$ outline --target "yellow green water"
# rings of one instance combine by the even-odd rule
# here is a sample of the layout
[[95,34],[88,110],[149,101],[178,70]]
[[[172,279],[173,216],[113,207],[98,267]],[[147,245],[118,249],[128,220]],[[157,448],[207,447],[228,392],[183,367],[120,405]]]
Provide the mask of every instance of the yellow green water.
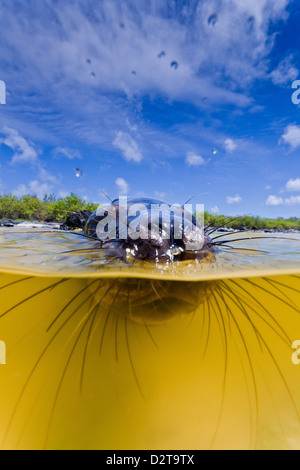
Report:
[[[173,449],[208,449],[213,448],[300,449],[300,366],[292,363],[292,342],[300,339],[300,287],[299,240],[264,240],[246,241],[234,246],[267,250],[268,254],[253,252],[218,253],[215,263],[198,264],[194,262],[169,266],[105,264],[98,254],[77,253],[61,254],[65,251],[90,247],[90,242],[70,235],[47,234],[39,235],[3,233],[1,237],[0,262],[0,338],[6,345],[6,365],[0,365],[0,446],[4,449]],[[288,236],[300,240],[299,235]]]

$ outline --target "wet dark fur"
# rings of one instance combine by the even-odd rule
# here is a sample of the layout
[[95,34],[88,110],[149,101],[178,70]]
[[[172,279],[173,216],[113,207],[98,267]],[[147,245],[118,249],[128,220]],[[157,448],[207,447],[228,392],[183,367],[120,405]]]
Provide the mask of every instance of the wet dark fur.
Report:
[[[205,234],[203,247],[199,250],[188,250],[186,247],[188,239],[184,232],[182,239],[174,239],[173,226],[171,228],[170,239],[164,239],[161,237],[152,238],[144,239],[133,240],[129,237],[125,240],[118,239],[118,233],[116,239],[101,243],[100,248],[107,251],[108,257],[122,260],[126,262],[128,258],[132,261],[141,260],[150,262],[157,261],[161,262],[174,261],[201,260],[214,254],[215,252],[211,239]],[[98,222],[103,219],[95,212],[89,219],[85,228],[84,233],[86,236],[97,239],[96,229]],[[148,205],[153,204],[163,205],[162,201],[151,199],[129,199],[128,206],[139,203]],[[112,201],[111,207],[115,212],[119,221],[119,200]],[[151,230],[151,223],[149,216],[148,225],[149,235]],[[193,224],[196,228],[197,222],[197,218],[193,216]],[[184,213],[182,207],[182,214]]]

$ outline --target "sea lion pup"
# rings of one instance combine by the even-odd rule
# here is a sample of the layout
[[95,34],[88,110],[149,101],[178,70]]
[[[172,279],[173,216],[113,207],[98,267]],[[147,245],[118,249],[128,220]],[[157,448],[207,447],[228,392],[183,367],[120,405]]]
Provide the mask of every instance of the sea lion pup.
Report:
[[[122,209],[119,198],[110,204],[104,206],[92,214],[87,223],[84,232],[86,236],[94,238],[100,241],[101,256],[105,255],[111,262],[120,261],[134,265],[148,263],[153,263],[166,265],[181,262],[211,263],[215,261],[215,252],[209,237],[205,235],[197,218],[180,206],[171,206],[155,199],[126,199],[127,207]],[[106,306],[111,314],[121,312],[135,321],[151,324],[163,321],[175,317],[178,313],[187,314],[193,311],[210,296],[213,282],[193,282],[163,281],[147,279],[132,279],[121,278],[105,282],[95,296],[95,302],[101,302],[102,307]]]
[[215,259],[215,251],[208,236],[204,234],[204,230],[196,216],[190,213],[183,206],[166,204],[161,201],[153,199],[130,199],[124,198],[126,206],[122,206],[123,202],[120,198],[107,205],[101,207],[89,217],[84,231],[85,235],[100,239],[102,249],[106,250],[109,257],[126,261],[168,262],[194,260],[206,260],[212,263]]

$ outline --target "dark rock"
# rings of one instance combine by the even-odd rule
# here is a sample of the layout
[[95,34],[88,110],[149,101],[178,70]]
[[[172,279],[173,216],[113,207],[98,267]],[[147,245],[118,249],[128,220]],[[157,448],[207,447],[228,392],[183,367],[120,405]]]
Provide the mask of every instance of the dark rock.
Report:
[[9,219],[5,220],[0,222],[0,226],[5,227],[13,227],[17,224],[15,222]]
[[251,230],[257,230],[259,229],[255,226],[253,226]]
[[64,223],[59,227],[63,230],[66,230],[79,228],[83,229],[85,226],[88,219],[92,213],[93,212],[89,211],[85,210],[85,211],[76,212],[72,214],[69,215]]
[[225,227],[221,227],[223,228],[219,228],[218,231],[218,232],[222,232],[229,233],[229,232],[231,233],[235,232],[235,230],[231,228]]

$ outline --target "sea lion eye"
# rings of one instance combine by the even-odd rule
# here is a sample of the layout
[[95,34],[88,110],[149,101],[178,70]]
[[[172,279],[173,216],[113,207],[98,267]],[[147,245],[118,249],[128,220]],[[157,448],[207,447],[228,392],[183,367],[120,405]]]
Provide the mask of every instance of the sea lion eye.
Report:
[[172,253],[172,255],[177,256],[180,254],[181,254],[181,249],[178,247],[173,247],[171,251]]

